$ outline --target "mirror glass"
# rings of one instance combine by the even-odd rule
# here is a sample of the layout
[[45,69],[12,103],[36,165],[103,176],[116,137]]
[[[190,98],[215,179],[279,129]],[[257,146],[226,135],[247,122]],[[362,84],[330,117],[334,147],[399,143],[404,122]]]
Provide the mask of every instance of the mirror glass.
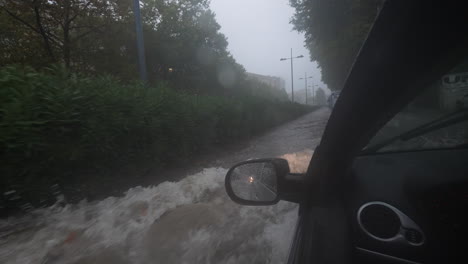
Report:
[[234,168],[231,174],[230,180],[230,184],[234,194],[238,197],[244,200],[268,202],[275,201],[277,197],[277,177],[275,167],[272,162],[260,162],[256,163],[248,163],[240,165]]

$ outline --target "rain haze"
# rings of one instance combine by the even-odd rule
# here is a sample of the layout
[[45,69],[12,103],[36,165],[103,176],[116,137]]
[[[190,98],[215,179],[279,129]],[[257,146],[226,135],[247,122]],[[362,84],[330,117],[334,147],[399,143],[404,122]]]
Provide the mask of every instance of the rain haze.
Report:
[[[321,88],[326,88],[321,79],[321,73],[316,63],[310,61],[309,51],[304,46],[304,36],[293,29],[293,25],[289,23],[295,11],[289,4],[289,0],[211,0],[211,8],[216,14],[216,18],[221,27],[221,31],[228,39],[229,45],[228,49],[237,61],[245,67],[246,71],[259,74],[281,77],[286,81],[287,92],[291,94],[291,66],[290,61],[280,61],[280,58],[289,58],[292,47],[294,56],[304,55],[304,58],[294,60],[294,91],[304,90],[305,82],[298,79],[304,77],[305,72],[309,76],[313,76],[309,83],[318,84]],[[329,93],[328,89],[324,90]]]
[[[10,264],[37,263],[58,264],[231,263],[277,264],[287,262],[298,218],[298,204],[282,200],[270,206],[241,206],[226,190],[226,185],[234,187],[233,192],[249,199],[272,202],[279,196],[276,167],[262,163],[254,170],[236,170],[237,176],[225,182],[229,168],[240,162],[260,158],[285,158],[292,173],[305,173],[332,111],[323,101],[305,106],[304,73],[314,78],[307,83],[324,87],[319,68],[309,58],[302,34],[295,32],[289,22],[294,13],[287,0],[212,0],[210,6],[217,19],[207,9],[206,0],[175,1],[171,0],[100,1],[76,0],[72,1],[45,1],[39,10],[32,1],[2,1],[0,16],[0,39],[10,40],[0,45],[0,89],[2,93],[0,128],[0,146],[8,146],[8,151],[0,151],[0,262]],[[279,60],[290,57],[292,48],[294,57],[304,55],[294,61],[294,103],[289,101],[286,94],[275,88],[283,85],[274,78],[259,78],[234,82],[239,62],[248,72],[283,78],[287,92],[291,93],[291,62]],[[47,18],[48,34],[43,38],[22,17],[30,19]],[[221,33],[228,37],[228,50]],[[265,83],[261,80],[275,80],[274,84]],[[69,10],[66,16],[56,10]],[[96,16],[102,23],[97,30]],[[72,42],[64,48],[65,39]],[[127,5],[133,1],[135,10]],[[238,89],[230,89],[235,82]],[[70,30],[61,29],[66,24]],[[49,36],[59,36],[57,41]],[[139,18],[139,7],[143,18]]]

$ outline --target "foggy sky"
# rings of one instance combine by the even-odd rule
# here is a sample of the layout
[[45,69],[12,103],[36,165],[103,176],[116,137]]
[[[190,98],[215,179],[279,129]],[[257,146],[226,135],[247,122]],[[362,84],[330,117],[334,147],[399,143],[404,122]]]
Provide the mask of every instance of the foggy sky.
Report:
[[313,76],[313,79],[309,79],[309,83],[319,84],[323,88],[327,87],[321,81],[321,74],[315,62],[310,62],[309,52],[304,46],[304,36],[293,30],[293,26],[289,22],[295,10],[289,6],[289,0],[211,0],[211,8],[216,14],[216,18],[221,27],[221,31],[228,39],[229,44],[228,49],[234,57],[238,63],[242,64],[248,72],[281,77],[286,81],[286,91],[291,94],[291,66],[290,61],[279,61],[284,57],[290,57],[290,49],[293,48],[293,56],[304,55],[304,58],[294,60],[294,91],[303,90],[305,85],[304,80],[299,80],[307,72],[308,76]]

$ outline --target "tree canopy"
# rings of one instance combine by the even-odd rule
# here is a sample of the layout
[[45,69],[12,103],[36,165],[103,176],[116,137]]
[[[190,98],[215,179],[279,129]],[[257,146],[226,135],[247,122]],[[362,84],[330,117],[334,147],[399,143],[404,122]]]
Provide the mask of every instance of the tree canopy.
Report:
[[[94,74],[110,74],[125,80],[135,79],[137,75],[136,37],[132,4],[130,0],[103,1],[99,0],[4,0],[0,6],[0,22],[3,28],[0,34],[0,65],[17,64],[30,65],[36,68],[47,66],[51,63],[62,63],[72,71]],[[209,8],[209,0],[140,0],[148,71],[151,81],[158,80],[172,81],[176,86],[182,87],[190,83],[190,88],[198,92],[224,92],[239,81],[244,73],[243,67],[237,63],[227,50],[228,43],[226,38],[220,31],[220,26],[217,22],[214,14]]]
[[[247,79],[244,68],[236,62],[227,49],[227,39],[220,31],[215,15],[209,8],[209,0],[139,0],[149,83],[135,82],[138,78],[135,19],[131,0],[0,0],[0,128],[0,194],[13,189],[24,195],[22,199],[33,203],[47,200],[50,185],[58,184],[71,191],[78,182],[88,181],[88,186],[114,181],[114,172],[131,163],[140,164],[143,160],[152,166],[163,166],[187,159],[216,145],[253,136],[267,129],[305,113],[313,108],[289,102],[286,92],[257,80]],[[4,200],[0,195],[0,208],[10,208]],[[107,171],[107,180],[95,181],[103,175],[101,171]],[[99,171],[99,177],[93,174],[87,177],[89,171]]]
[[296,10],[291,22],[296,30],[305,34],[305,46],[309,49],[311,59],[317,62],[321,68],[322,72],[322,81],[327,84],[330,89],[335,90],[341,89],[345,81],[351,66],[371,27],[380,7],[384,0],[370,0],[366,1],[356,0],[290,0],[290,4]]
[[327,100],[326,95],[323,89],[322,88],[318,88],[315,95],[315,104],[318,105],[326,105]]

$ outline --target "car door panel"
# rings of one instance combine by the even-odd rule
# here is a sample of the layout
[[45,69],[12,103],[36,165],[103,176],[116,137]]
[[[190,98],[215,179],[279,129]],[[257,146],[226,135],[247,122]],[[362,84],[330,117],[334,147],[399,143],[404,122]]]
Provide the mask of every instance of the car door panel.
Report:
[[[351,170],[346,180],[349,187],[345,195],[348,211],[348,218],[352,225],[353,237],[356,253],[363,258],[376,260],[384,258],[391,263],[401,263],[398,261],[409,261],[427,263],[435,263],[444,262],[448,256],[455,256],[462,257],[462,250],[466,248],[466,241],[468,233],[468,218],[461,216],[468,208],[468,149],[447,149],[398,153],[390,153],[360,156],[355,159]],[[400,219],[400,228],[394,236],[387,237],[388,230],[397,224]],[[376,201],[376,205],[369,207],[363,206]],[[391,220],[396,216],[399,220]]]

